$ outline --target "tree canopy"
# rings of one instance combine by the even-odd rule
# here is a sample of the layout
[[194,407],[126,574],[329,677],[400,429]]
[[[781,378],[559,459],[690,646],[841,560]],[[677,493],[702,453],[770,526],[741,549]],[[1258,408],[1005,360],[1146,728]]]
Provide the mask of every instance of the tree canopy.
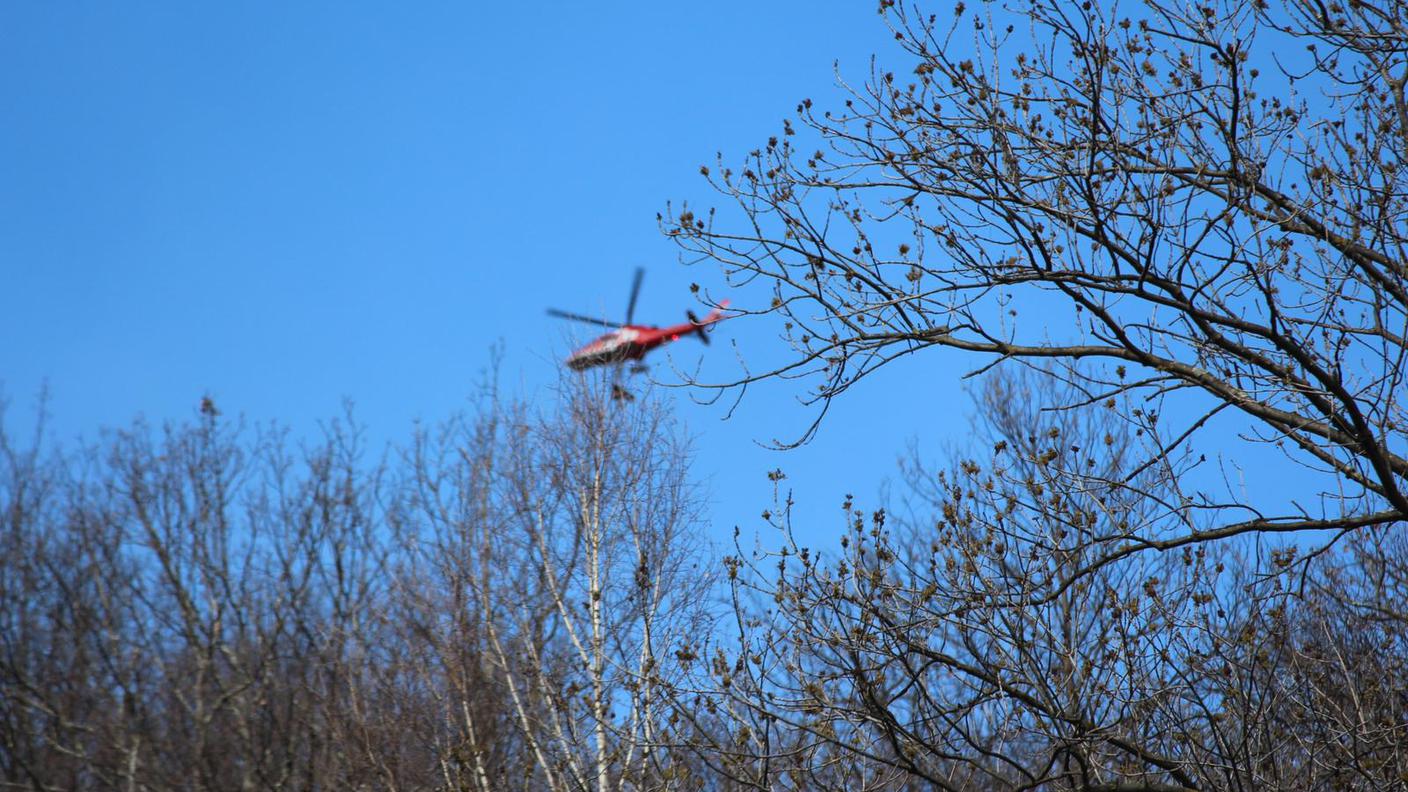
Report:
[[[743,372],[736,384],[781,376],[803,378],[822,407],[870,372],[923,351],[971,357],[973,371],[1010,360],[1045,367],[1079,386],[1072,402],[1122,404],[1119,414],[1144,432],[1146,465],[1187,464],[1226,440],[1199,433],[1211,425],[1281,449],[1290,463],[1313,470],[1320,492],[1298,505],[1229,503],[1186,485],[1168,507],[1183,525],[1176,542],[1272,531],[1340,530],[1393,523],[1408,515],[1404,390],[1408,305],[1405,155],[1408,151],[1408,19],[1399,3],[1082,2],[958,3],[941,14],[888,0],[879,4],[901,54],[877,63],[837,108],[803,100],[781,132],[738,163],[701,169],[724,203],[702,214],[685,207],[664,217],[665,230],[690,256],[718,262],[733,281],[767,283],[772,300],[758,311],[781,319],[791,356],[776,369]],[[1169,539],[1129,535],[1131,542],[1156,545]]]

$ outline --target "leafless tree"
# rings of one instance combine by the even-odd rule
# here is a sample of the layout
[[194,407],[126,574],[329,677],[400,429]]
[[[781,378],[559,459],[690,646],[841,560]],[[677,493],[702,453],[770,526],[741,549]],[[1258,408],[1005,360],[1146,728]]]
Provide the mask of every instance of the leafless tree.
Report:
[[781,318],[791,352],[783,365],[745,373],[734,385],[776,376],[805,378],[822,407],[874,369],[930,348],[974,357],[974,370],[1002,361],[1049,362],[1079,386],[1072,398],[1096,404],[1125,393],[1143,400],[1124,416],[1154,439],[1141,465],[1193,448],[1243,454],[1229,436],[1272,445],[1319,483],[1319,492],[1288,505],[1219,498],[1192,478],[1180,479],[1170,508],[1180,523],[1156,536],[1106,526],[1081,572],[1141,550],[1256,533],[1352,530],[1394,524],[1408,516],[1403,399],[1408,305],[1405,156],[1408,152],[1408,19],[1400,2],[1083,2],[957,3],[933,14],[904,1],[881,0],[880,11],[897,41],[893,66],[878,66],[833,109],[805,99],[779,135],[738,163],[702,169],[725,203],[717,212],[675,208],[661,222],[688,255],[722,263],[732,282],[769,285],[771,303],[758,311]]
[[[453,651],[472,632],[475,669],[470,679],[490,681],[512,703],[507,720],[485,725],[465,709],[461,726],[476,758],[494,745],[486,730],[521,746],[522,765],[507,776],[488,762],[475,765],[468,774],[470,788],[501,789],[507,785],[549,789],[671,789],[688,782],[671,757],[669,731],[658,691],[676,662],[661,650],[701,627],[709,575],[700,567],[696,497],[687,474],[688,453],[662,404],[644,394],[632,401],[619,400],[610,374],[588,373],[563,380],[556,407],[543,413],[522,404],[504,404],[482,411],[477,422],[454,422],[419,439],[414,448],[415,491],[407,510],[416,544],[406,588],[428,603],[425,614],[441,614],[441,628],[427,628],[431,645]],[[476,698],[475,684],[452,686],[455,713]]]
[[331,426],[323,443],[294,452],[278,431],[249,432],[223,420],[207,399],[197,423],[154,430],[140,424],[65,454],[34,445],[22,451],[0,431],[0,499],[6,513],[0,676],[5,706],[3,745],[7,786],[36,789],[275,789],[329,785],[355,788],[382,784],[377,765],[332,740],[332,733],[351,713],[347,702],[372,636],[384,548],[375,531],[379,488],[376,466],[364,464],[358,434],[345,426]]
[[1048,377],[1004,375],[991,380],[979,399],[978,449],[938,468],[914,461],[906,469],[906,494],[893,514],[846,498],[841,510],[847,528],[836,553],[800,544],[786,497],[769,516],[783,541],[778,549],[743,547],[728,563],[739,619],[736,640],[720,634],[705,648],[709,712],[689,713],[713,724],[698,740],[722,775],[756,788],[897,790],[915,788],[1012,790],[1398,789],[1404,782],[1408,695],[1402,536],[1379,528],[1354,535],[1352,552],[1327,552],[1325,562],[1306,570],[1292,546],[1226,542],[1183,545],[1172,552],[1136,554],[1091,567],[1105,524],[1150,533],[1176,518],[1160,502],[1177,477],[1140,463],[1135,434],[1114,409],[1048,410],[1073,396]]
[[1277,761],[1266,768],[1282,788],[1391,788],[1408,783],[1408,692],[1408,581],[1408,548],[1401,527],[1360,532],[1346,539],[1347,550],[1318,565],[1307,578],[1288,582],[1298,596],[1239,627],[1245,633],[1266,635],[1264,653],[1252,658],[1245,675],[1250,689],[1271,688],[1278,691],[1277,707],[1266,712],[1265,735],[1277,745]]
[[67,452],[9,438],[0,421],[0,551],[0,786],[27,789],[675,789],[698,783],[678,761],[659,691],[676,664],[662,649],[706,625],[707,580],[696,538],[697,507],[684,439],[658,400],[615,401],[609,377],[569,375],[556,410],[486,399],[479,413],[453,420],[385,460],[371,456],[351,419],[329,423],[321,443],[294,445],[281,430],[247,428],[223,418],[207,399],[195,423],[132,427]]
[[[743,160],[700,169],[724,202],[718,210],[671,209],[661,222],[690,258],[721,263],[732,285],[770,291],[758,314],[780,319],[788,352],[782,364],[744,372],[722,389],[769,378],[802,379],[819,411],[875,369],[927,349],[971,357],[973,375],[1025,366],[1032,375],[1002,374],[979,406],[992,452],[961,457],[939,472],[913,468],[910,519],[845,504],[849,531],[839,557],[826,561],[792,538],[786,497],[772,512],[787,538],[779,556],[742,548],[730,567],[740,598],[739,643],[713,660],[714,710],[735,712],[714,751],[758,786],[1125,789],[1401,788],[1405,739],[1401,583],[1408,465],[1403,402],[1408,311],[1404,167],[1408,149],[1408,19],[1401,4],[1366,2],[1081,2],[962,3],[929,14],[913,3],[880,0],[897,52],[831,109],[804,99],[778,135]],[[1276,457],[1308,487],[1249,498],[1209,467]]]

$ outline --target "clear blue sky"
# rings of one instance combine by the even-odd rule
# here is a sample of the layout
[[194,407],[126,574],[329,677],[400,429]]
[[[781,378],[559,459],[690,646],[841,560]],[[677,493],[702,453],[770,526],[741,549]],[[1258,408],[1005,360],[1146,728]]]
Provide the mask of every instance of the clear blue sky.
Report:
[[[890,36],[869,3],[794,2],[673,4],[263,3],[5,3],[0,8],[0,386],[10,401],[10,429],[29,426],[36,392],[47,381],[55,435],[95,437],[98,427],[190,417],[202,394],[211,393],[226,413],[282,422],[307,435],[350,398],[376,438],[405,438],[414,419],[437,420],[462,405],[497,340],[505,343],[504,379],[527,392],[548,383],[578,329],[545,317],[546,306],[619,313],[633,266],[649,267],[637,320],[672,323],[691,305],[688,282],[719,283],[715,271],[683,268],[653,219],[668,200],[709,201],[698,167],[720,151],[735,157],[767,140],[802,97],[836,96],[833,62],[859,77]],[[735,417],[683,401],[680,414],[699,437],[697,471],[712,493],[715,536],[728,537],[735,523],[751,531],[772,493],[765,471],[784,467],[804,504],[802,535],[832,535],[841,491],[873,496],[909,437],[940,441],[961,431],[966,402],[948,364],[921,361],[867,383],[837,407],[816,443],[788,454],[765,450],[754,442],[799,433],[808,420],[790,384],[751,390]],[[721,327],[715,338],[761,354],[777,329],[738,321]],[[701,348],[688,339],[673,349],[682,362],[696,360]]]

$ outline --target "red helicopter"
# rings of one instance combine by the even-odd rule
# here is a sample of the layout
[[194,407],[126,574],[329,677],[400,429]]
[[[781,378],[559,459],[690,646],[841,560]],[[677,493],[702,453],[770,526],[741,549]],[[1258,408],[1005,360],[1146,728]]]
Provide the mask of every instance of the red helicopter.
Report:
[[570,369],[580,370],[599,365],[642,359],[650,350],[679,339],[684,334],[695,333],[706,346],[710,342],[705,330],[711,325],[726,318],[723,311],[729,301],[724,301],[701,320],[691,311],[686,310],[687,322],[666,327],[636,325],[631,323],[644,271],[638,267],[634,277],[624,323],[618,323],[550,308],[547,312],[553,316],[605,327],[613,329],[572,353],[565,362]]

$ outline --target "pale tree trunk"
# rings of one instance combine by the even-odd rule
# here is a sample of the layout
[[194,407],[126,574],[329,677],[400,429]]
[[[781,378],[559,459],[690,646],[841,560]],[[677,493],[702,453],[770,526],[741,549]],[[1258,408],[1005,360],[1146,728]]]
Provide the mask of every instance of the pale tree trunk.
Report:
[[[442,509],[435,517],[457,549],[429,548],[448,585],[471,584],[489,666],[506,696],[510,717],[538,783],[551,790],[658,788],[664,783],[646,778],[665,766],[652,747],[661,739],[652,689],[661,672],[654,647],[662,625],[684,624],[680,617],[701,602],[679,571],[687,567],[693,549],[683,540],[696,512],[684,481],[684,451],[663,411],[648,398],[628,403],[611,399],[610,380],[587,377],[564,381],[562,403],[550,415],[532,416],[526,407],[500,406],[496,427],[448,457],[475,468],[479,489],[459,516]],[[438,480],[470,479],[470,474],[423,469],[418,475]],[[493,784],[493,772],[474,770]]]
[[607,725],[608,715],[605,645],[603,617],[602,545],[603,541],[600,486],[600,475],[593,479],[591,496],[584,515],[588,550],[587,563],[589,606],[591,625],[590,660],[596,761],[595,772],[597,792],[607,792],[609,773]]

